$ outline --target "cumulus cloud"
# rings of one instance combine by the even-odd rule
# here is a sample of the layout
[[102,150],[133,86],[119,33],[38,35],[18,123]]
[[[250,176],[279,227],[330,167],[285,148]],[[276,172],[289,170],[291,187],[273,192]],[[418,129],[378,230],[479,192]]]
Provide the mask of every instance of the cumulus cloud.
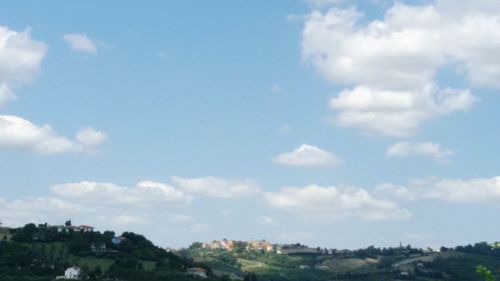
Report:
[[85,152],[89,149],[96,146],[106,139],[105,134],[88,127],[81,130],[77,135],[76,140],[71,140],[58,134],[51,126],[47,125],[40,126],[20,117],[11,115],[0,115],[0,148],[12,148],[32,151],[36,153],[44,155],[57,154],[72,152]]
[[403,186],[391,184],[380,184],[376,189],[378,194],[388,194],[400,199],[409,200],[436,200],[455,203],[475,203],[492,202],[490,203],[500,202],[500,177],[494,177],[492,178],[482,178],[466,180],[452,179],[445,179],[433,178],[414,180],[407,186]]
[[478,100],[467,90],[448,89],[438,90],[432,86],[426,86],[421,89],[410,91],[381,91],[362,86],[349,90],[344,90],[337,97],[330,99],[330,104],[331,108],[339,110],[338,115],[332,120],[335,124],[341,127],[352,127],[360,129],[366,132],[399,137],[411,135],[416,131],[420,124],[437,116],[449,114],[455,111],[468,110]]
[[12,90],[16,85],[28,83],[39,73],[42,60],[45,56],[47,49],[46,45],[42,42],[35,40],[31,37],[30,29],[19,32],[10,29],[4,26],[0,26],[0,106],[17,97]]
[[61,184],[53,187],[52,190],[57,196],[65,198],[96,202],[102,202],[118,204],[140,204],[163,203],[175,203],[184,204],[190,201],[192,197],[169,185],[163,183],[152,181],[143,181],[132,187],[124,187],[109,183],[83,181],[83,182]]
[[339,217],[352,216],[359,217],[365,220],[401,220],[410,218],[411,214],[408,210],[400,208],[391,201],[374,198],[370,193],[363,189],[351,187],[341,188],[330,186],[309,185],[301,188],[291,187],[284,188],[276,192],[265,192],[264,197],[265,201],[271,206],[277,208],[293,211],[301,214],[316,217]]
[[64,34],[63,37],[64,41],[69,44],[71,48],[77,51],[94,54],[98,51],[97,43],[89,38],[86,34],[76,33],[67,33],[69,34]]
[[306,144],[303,144],[291,152],[283,153],[274,158],[274,162],[279,164],[292,166],[315,167],[337,166],[341,161],[337,156],[332,153],[314,146]]
[[260,191],[260,188],[256,182],[252,180],[231,180],[213,177],[191,178],[192,179],[177,177],[173,177],[172,179],[175,185],[177,185],[185,191],[192,194],[218,198],[233,198],[244,197],[254,195]]
[[[37,125],[28,120],[12,115],[0,115],[0,148],[12,148],[32,151],[39,154],[58,154],[72,152],[86,152],[102,143],[106,139],[106,135],[89,127],[84,128],[76,135],[76,140],[72,140],[60,135],[50,125]],[[33,39],[29,29],[19,32],[10,29],[4,26],[0,26],[0,107],[8,102],[17,98],[13,90],[17,85],[29,83],[40,71],[41,64],[47,50],[47,46],[42,42]]]
[[40,197],[36,198],[32,198],[20,199],[12,201],[8,201],[0,198],[0,217],[2,217],[2,223],[8,225],[17,226],[26,224],[28,222],[42,222],[46,221],[50,218],[57,220],[64,221],[68,216],[85,214],[88,211],[80,205],[73,202],[68,202],[57,198],[47,197]]
[[336,111],[333,121],[338,126],[356,128],[369,133],[396,136],[405,136],[413,134],[422,123],[437,117],[470,109],[477,100],[468,89],[458,89],[445,85],[440,85],[436,80],[436,75],[443,67],[454,67],[472,86],[499,88],[500,58],[497,51],[500,47],[500,9],[497,4],[485,0],[478,4],[461,1],[472,9],[465,9],[450,0],[437,1],[424,5],[408,5],[398,2],[387,10],[383,19],[368,22],[360,20],[363,15],[354,8],[344,9],[332,8],[325,12],[313,11],[306,20],[302,40],[302,50],[303,58],[314,66],[320,74],[333,83],[348,87],[330,101],[330,107]]
[[[190,216],[179,212],[191,201],[191,197],[175,188],[163,183],[151,181],[142,181],[131,187],[124,187],[111,183],[85,182],[59,184],[52,187],[52,194],[47,197],[24,198],[11,201],[0,198],[0,215],[3,224],[11,226],[19,226],[31,222],[39,223],[60,224],[69,219],[78,224],[92,224],[101,230],[132,231],[149,231],[154,234],[156,230],[163,235],[181,229],[190,229],[192,224],[196,223]],[[164,226],[158,222],[163,222]]]
[[411,156],[420,156],[429,158],[439,163],[450,163],[450,158],[454,153],[450,150],[438,144],[430,142],[418,142],[414,143],[410,142],[398,142],[388,147],[386,154],[387,157],[396,158],[394,157],[401,158]]

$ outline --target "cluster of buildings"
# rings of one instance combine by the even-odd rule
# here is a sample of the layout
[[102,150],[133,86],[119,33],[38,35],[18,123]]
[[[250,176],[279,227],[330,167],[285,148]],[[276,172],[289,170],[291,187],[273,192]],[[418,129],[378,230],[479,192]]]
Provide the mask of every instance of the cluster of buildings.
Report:
[[211,242],[202,243],[201,247],[205,249],[218,250],[222,250],[233,251],[237,242],[245,244],[245,249],[248,251],[257,251],[274,252],[278,254],[317,254],[320,250],[317,248],[312,248],[304,245],[298,244],[287,244],[283,245],[273,244],[265,240],[254,240],[238,242],[239,241],[231,240],[224,239],[222,240],[215,240]]
[[[202,243],[202,248],[207,249],[218,250],[222,250],[233,251],[235,247],[237,241],[224,239],[222,240],[216,240],[209,242]],[[273,244],[265,240],[252,240],[250,241],[243,241],[246,250],[259,250],[269,252],[276,250]]]
[[273,252],[275,249],[274,245],[271,243],[265,240],[252,240],[247,242],[247,246],[246,249],[249,250],[257,250],[269,252]]
[[67,221],[64,225],[50,225],[46,223],[37,225],[40,228],[48,228],[57,229],[58,232],[68,232],[71,230],[77,232],[92,232],[94,231],[94,227],[89,225],[76,225],[76,226],[71,224],[71,221]]
[[68,232],[71,230],[75,231],[76,232],[92,232],[94,231],[94,227],[87,225],[71,226],[73,225],[66,226],[68,225],[59,225],[57,226],[50,226],[57,229],[58,232]]
[[202,243],[202,248],[207,249],[221,249],[229,251],[232,251],[234,248],[235,242],[234,240],[230,240],[225,239],[221,240],[215,240],[211,242],[208,242]]

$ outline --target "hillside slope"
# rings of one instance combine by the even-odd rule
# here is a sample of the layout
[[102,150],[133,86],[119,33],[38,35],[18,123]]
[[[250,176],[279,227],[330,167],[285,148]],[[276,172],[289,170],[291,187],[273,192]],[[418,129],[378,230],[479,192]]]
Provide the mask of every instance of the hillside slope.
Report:
[[196,243],[187,249],[177,251],[184,258],[206,264],[211,267],[214,273],[221,275],[227,274],[234,279],[248,279],[250,275],[255,279],[267,281],[286,280],[294,281],[351,280],[412,280],[431,281],[452,280],[456,281],[465,280],[482,280],[475,272],[476,265],[483,265],[493,269],[500,269],[500,250],[494,246],[486,243],[478,243],[474,245],[462,246],[451,249],[442,248],[437,251],[418,249],[408,247],[386,248],[382,249],[373,247],[352,251],[345,250],[341,251],[311,248],[301,245],[274,245],[272,249],[252,249],[247,242],[238,241],[234,245],[239,245],[227,249],[223,247],[211,247],[215,243],[207,244]]

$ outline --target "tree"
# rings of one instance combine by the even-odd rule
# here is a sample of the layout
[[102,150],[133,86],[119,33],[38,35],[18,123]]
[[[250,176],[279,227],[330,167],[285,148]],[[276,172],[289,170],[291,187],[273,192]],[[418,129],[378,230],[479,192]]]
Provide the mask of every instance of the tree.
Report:
[[485,281],[495,281],[495,279],[491,271],[486,268],[486,267],[480,265],[476,267],[476,272],[485,278]]
[[17,230],[13,237],[14,242],[15,241],[22,242],[30,242],[33,238],[35,234],[38,230],[36,225],[32,223],[26,225],[22,228]]
[[189,249],[194,250],[194,249],[198,249],[202,248],[202,243],[198,242],[193,242],[189,247]]

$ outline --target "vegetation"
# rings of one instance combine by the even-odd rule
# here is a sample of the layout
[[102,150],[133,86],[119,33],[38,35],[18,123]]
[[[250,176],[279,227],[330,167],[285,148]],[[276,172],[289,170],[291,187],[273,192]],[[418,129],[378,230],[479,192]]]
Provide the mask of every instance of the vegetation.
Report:
[[480,265],[476,267],[476,272],[485,278],[485,281],[495,281],[495,279],[491,271],[489,270],[485,267]]
[[0,228],[0,281],[43,281],[54,280],[56,276],[61,276],[67,268],[74,266],[79,267],[85,280],[111,280],[120,281],[201,280],[187,273],[188,268],[195,267],[204,268],[209,276],[207,280],[275,281],[372,280],[407,280],[430,281],[452,280],[457,281],[494,281],[494,272],[487,269],[500,269],[500,244],[480,243],[452,248],[442,248],[438,251],[419,249],[410,247],[378,248],[373,246],[353,251],[315,248],[309,248],[300,244],[286,245],[276,245],[266,250],[252,249],[247,242],[233,242],[231,250],[204,248],[202,243],[194,243],[188,248],[172,253],[156,246],[142,235],[130,232],[125,232],[118,236],[112,231],[99,232],[79,230],[71,227],[69,220],[66,227],[59,228],[46,225],[28,224],[18,229]]
[[[196,278],[185,273],[187,268],[197,266],[203,266],[183,259],[158,247],[141,235],[130,232],[121,233],[119,242],[112,243],[116,237],[114,232],[108,231],[102,233],[90,231],[75,231],[71,227],[63,230],[45,225],[28,224],[21,228],[15,229],[3,228],[1,234],[8,236],[0,241],[0,281],[37,281],[54,280],[56,276],[64,275],[64,271],[71,266],[76,266],[80,268],[83,279],[94,280],[152,280],[196,280]],[[219,277],[212,276],[208,280],[223,280]]]
[[[267,281],[284,280],[294,281],[351,280],[410,280],[433,281],[444,280],[469,281],[482,280],[480,275],[476,273],[475,265],[482,264],[490,268],[500,268],[500,252],[496,246],[485,243],[481,243],[453,248],[442,248],[436,252],[428,249],[418,249],[410,247],[378,248],[372,246],[354,251],[318,249],[316,253],[296,254],[279,254],[279,250],[267,251],[254,251],[250,250],[230,251],[222,249],[214,249],[202,248],[200,243],[196,243],[187,249],[177,252],[183,257],[194,261],[206,263],[214,272],[245,280],[254,279]],[[303,247],[300,245],[288,245],[285,247]],[[484,277],[484,271],[480,271]]]

